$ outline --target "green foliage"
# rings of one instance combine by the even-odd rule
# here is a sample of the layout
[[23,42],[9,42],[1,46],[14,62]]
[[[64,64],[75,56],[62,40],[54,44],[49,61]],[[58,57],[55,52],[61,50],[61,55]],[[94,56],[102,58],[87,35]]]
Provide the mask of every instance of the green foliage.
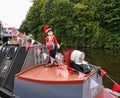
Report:
[[43,26],[47,24],[52,25],[54,29],[54,33],[58,39],[59,43],[63,43],[63,47],[67,47],[71,46],[75,48],[82,47],[100,48],[115,49],[119,49],[120,47],[120,20],[120,1],[118,0],[32,0],[33,4],[26,16],[26,17],[19,29],[20,29],[21,32],[31,33],[34,35],[35,39],[43,43],[45,42],[45,33],[43,33]]
[[83,0],[68,0],[73,3],[78,3],[82,1]]
[[120,21],[119,23],[120,19],[120,15],[119,10],[120,12],[120,8],[119,4],[120,6],[120,1],[116,0],[111,0],[107,1],[105,0],[101,0],[98,7],[98,13],[99,13],[101,18],[100,19],[101,26],[108,30],[108,31],[113,33],[120,32],[119,28],[120,26]]

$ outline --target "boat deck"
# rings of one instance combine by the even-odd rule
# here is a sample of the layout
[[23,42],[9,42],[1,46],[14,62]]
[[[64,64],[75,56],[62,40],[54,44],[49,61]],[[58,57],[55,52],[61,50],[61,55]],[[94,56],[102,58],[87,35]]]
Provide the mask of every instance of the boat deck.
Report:
[[77,73],[69,73],[67,69],[67,68],[60,69],[57,67],[51,67],[53,68],[49,67],[44,67],[44,65],[39,65],[34,67],[33,67],[22,72],[16,75],[16,77],[20,79],[29,81],[33,82],[37,82],[47,84],[75,84],[73,83],[77,84],[77,83],[79,84],[85,82],[91,75],[95,74],[95,71],[93,71],[88,74],[87,73],[84,77],[80,77],[79,79],[79,74]]

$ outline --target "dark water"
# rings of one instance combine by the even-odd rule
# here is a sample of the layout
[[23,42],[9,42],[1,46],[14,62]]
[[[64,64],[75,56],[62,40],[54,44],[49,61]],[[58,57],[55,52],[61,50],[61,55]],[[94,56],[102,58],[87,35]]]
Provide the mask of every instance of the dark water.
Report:
[[[110,77],[116,82],[120,85],[120,50],[106,50],[90,49],[81,49],[81,51],[84,51],[86,56],[85,59],[85,60],[94,65],[99,66],[106,71],[108,76]],[[113,83],[115,82],[113,82],[108,78],[105,76],[103,78],[103,82],[104,86],[109,88],[112,89]]]

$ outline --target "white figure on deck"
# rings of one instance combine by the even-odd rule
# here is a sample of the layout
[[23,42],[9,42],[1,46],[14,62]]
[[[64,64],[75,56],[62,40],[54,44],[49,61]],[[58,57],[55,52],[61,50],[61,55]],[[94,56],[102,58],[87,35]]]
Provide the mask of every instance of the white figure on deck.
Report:
[[74,50],[71,54],[71,58],[70,56],[71,61],[73,61],[77,64],[86,64],[89,63],[84,60],[85,56],[85,53],[81,51],[77,50]]
[[71,54],[70,59],[71,60],[70,64],[73,69],[75,69],[75,71],[85,73],[89,73],[90,71],[90,66],[89,68],[88,64],[89,63],[84,60],[85,56],[85,53],[81,51],[77,50],[73,50]]

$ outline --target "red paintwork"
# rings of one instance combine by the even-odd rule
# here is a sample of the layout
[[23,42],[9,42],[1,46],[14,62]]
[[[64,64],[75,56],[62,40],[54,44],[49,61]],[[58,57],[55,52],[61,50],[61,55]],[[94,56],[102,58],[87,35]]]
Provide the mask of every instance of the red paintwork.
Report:
[[118,98],[118,97],[113,95],[109,93],[104,89],[102,89],[98,95],[97,94],[96,98]]
[[[65,75],[62,74],[66,71],[67,74],[67,70],[65,69],[60,69],[57,67],[51,67],[53,68],[47,67],[46,69],[43,65],[39,65],[34,67],[33,67],[22,72],[16,75],[16,77],[20,79],[29,81],[34,82],[42,83],[47,84],[80,84],[86,81],[91,75],[95,74],[95,71],[93,71],[85,76],[86,77],[80,78],[78,78],[78,73],[76,73],[72,74],[68,73],[68,77],[66,78],[65,79]],[[60,73],[58,72],[59,70],[60,72]]]

